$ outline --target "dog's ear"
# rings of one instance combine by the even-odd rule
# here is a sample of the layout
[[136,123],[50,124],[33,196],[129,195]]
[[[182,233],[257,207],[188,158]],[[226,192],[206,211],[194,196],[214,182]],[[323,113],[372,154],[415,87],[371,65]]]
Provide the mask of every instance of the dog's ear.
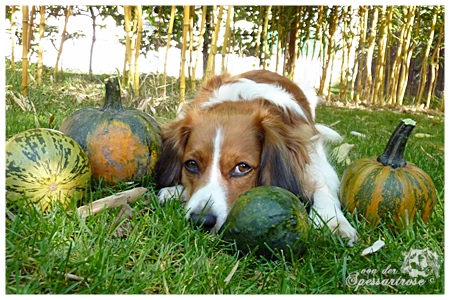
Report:
[[305,178],[307,175],[305,169],[309,159],[308,148],[311,142],[309,137],[313,133],[306,124],[295,129],[285,124],[278,119],[273,117],[269,113],[260,118],[260,130],[262,146],[261,162],[258,177],[258,185],[271,185],[280,187],[288,190],[295,194],[306,206],[308,213],[312,203],[312,199],[308,199],[304,191],[307,184]]
[[181,183],[182,159],[190,132],[189,122],[188,118],[185,117],[171,123],[167,126],[163,127],[162,140],[162,152],[155,165],[154,171],[157,183],[157,188],[172,186]]

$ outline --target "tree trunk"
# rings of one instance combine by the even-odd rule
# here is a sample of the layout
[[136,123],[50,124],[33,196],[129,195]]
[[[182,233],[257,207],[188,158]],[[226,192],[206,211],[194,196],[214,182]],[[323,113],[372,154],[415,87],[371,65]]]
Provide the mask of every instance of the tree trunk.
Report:
[[28,6],[22,6],[22,73],[21,92],[24,98],[28,97]]
[[168,54],[170,47],[170,43],[173,31],[173,27],[175,14],[176,6],[172,6],[171,9],[170,19],[169,23],[168,34],[166,45],[166,51],[164,63],[164,69],[162,77],[163,96],[164,95],[165,97],[166,93],[166,82],[167,66]]
[[39,45],[38,52],[37,73],[37,84],[40,85],[42,84],[43,63],[43,43],[45,28],[45,6],[41,4],[40,9],[40,14],[39,35]]
[[72,13],[72,10],[73,6],[68,6],[65,11],[65,21],[62,34],[61,33],[61,38],[60,47],[59,47],[56,61],[53,75],[55,79],[58,71],[60,57],[62,53],[63,49],[63,45],[66,39],[66,34],[67,26],[69,18]]
[[89,10],[91,15],[92,21],[92,35],[93,33],[92,40],[90,49],[89,68],[89,75],[92,77],[93,72],[92,69],[93,51],[95,42],[96,42],[96,16],[93,10],[93,6],[89,6]]
[[190,17],[190,6],[184,6],[184,15],[183,22],[182,41],[181,56],[180,77],[180,94],[179,103],[183,103],[185,100],[185,88],[186,90],[185,75],[186,53],[188,40],[188,36]]

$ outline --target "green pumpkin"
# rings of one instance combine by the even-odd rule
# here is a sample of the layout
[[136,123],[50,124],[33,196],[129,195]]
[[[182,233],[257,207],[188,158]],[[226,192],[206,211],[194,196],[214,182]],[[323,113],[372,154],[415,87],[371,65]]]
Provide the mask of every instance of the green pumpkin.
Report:
[[308,215],[304,206],[296,196],[287,190],[274,186],[258,186],[239,196],[233,205],[221,229],[225,240],[235,241],[238,249],[246,253],[255,250],[257,255],[261,255],[270,259],[274,257],[272,251],[283,251],[283,255],[288,258],[292,255],[302,255],[305,251],[309,228]]
[[427,173],[411,162],[406,162],[404,158],[404,152],[407,140],[415,126],[416,122],[410,119],[405,119],[400,123],[391,136],[383,153],[377,157],[360,159],[352,163],[343,174],[340,191],[340,198],[342,205],[352,213],[356,209],[359,216],[367,220],[374,225],[381,221],[388,223],[393,219],[397,224],[399,229],[411,223],[419,211],[422,219],[426,221],[433,211],[436,204],[436,191],[433,181]]
[[84,196],[91,175],[91,171],[88,159],[83,149],[71,138],[55,130],[42,128],[37,128],[18,133],[7,141],[5,146],[6,154],[6,198],[8,206],[16,206],[34,204],[44,212],[57,203],[62,204],[63,207],[67,207],[73,197],[79,199]]
[[154,165],[161,152],[161,143],[160,128],[154,119],[146,113],[136,109],[122,107],[120,89],[118,78],[110,78],[105,81],[106,91],[105,105],[101,108],[83,108],[73,113],[62,123],[60,130],[78,142],[87,152],[93,173],[93,179],[97,180],[101,178],[110,182],[133,180],[141,180],[144,176],[152,173]]

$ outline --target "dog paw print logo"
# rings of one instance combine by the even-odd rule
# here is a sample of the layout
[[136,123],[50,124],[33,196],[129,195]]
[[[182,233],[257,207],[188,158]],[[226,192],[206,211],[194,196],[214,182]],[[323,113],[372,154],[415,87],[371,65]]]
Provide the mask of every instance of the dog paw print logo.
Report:
[[404,260],[400,270],[402,273],[407,274],[411,277],[415,278],[419,276],[426,277],[433,273],[436,278],[440,277],[439,272],[441,265],[438,255],[427,248],[423,249],[410,249],[410,251],[404,254]]

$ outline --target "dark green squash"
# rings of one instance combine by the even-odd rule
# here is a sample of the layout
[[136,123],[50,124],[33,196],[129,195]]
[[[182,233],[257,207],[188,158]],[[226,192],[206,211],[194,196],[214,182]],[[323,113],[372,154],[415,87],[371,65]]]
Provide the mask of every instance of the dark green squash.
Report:
[[101,108],[83,108],[73,113],[62,123],[60,130],[77,141],[87,152],[91,166],[94,179],[102,178],[107,181],[114,182],[118,180],[141,180],[144,176],[152,173],[154,165],[161,151],[161,139],[159,126],[151,116],[139,110],[131,108],[122,108],[120,88],[117,78],[110,78],[105,81],[106,91],[105,105]]
[[411,223],[418,212],[420,212],[422,220],[426,221],[433,211],[436,204],[436,190],[433,182],[429,175],[413,163],[404,161],[404,152],[407,140],[415,126],[416,122],[410,119],[405,119],[400,123],[391,136],[383,153],[377,157],[360,159],[352,163],[343,174],[340,191],[340,199],[343,206],[351,212],[356,209],[359,216],[366,219],[375,226],[381,220],[387,224],[392,218],[398,224],[398,228],[402,228],[406,225]]
[[272,251],[283,251],[283,255],[288,258],[293,254],[298,256],[303,254],[307,248],[306,244],[309,230],[308,215],[304,206],[296,196],[290,192],[279,187],[271,186],[258,186],[239,196],[233,205],[221,229],[225,240],[235,241],[238,249],[246,253],[253,251],[255,249],[257,255],[261,255],[270,259],[274,257]]

